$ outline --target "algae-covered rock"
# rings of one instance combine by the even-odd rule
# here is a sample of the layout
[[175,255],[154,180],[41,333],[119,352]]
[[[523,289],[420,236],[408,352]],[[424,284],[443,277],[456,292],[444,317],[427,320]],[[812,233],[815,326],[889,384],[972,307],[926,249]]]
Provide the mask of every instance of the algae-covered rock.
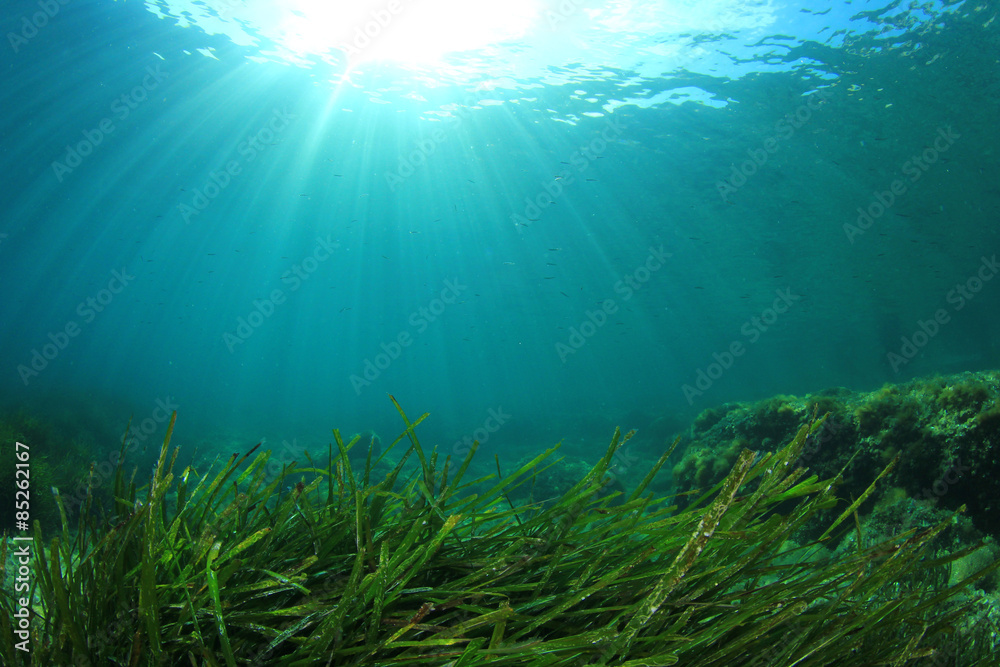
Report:
[[757,402],[731,403],[705,410],[692,422],[691,441],[673,470],[677,492],[706,490],[722,479],[741,448],[771,452],[793,437],[798,428],[816,416],[827,418],[818,437],[811,438],[798,463],[822,478],[835,476],[843,469],[842,487],[837,491],[840,498],[858,498],[885,467],[895,460],[895,468],[861,509],[867,515],[889,489],[941,509],[954,510],[966,504],[968,518],[978,529],[993,535],[1000,535],[1000,426],[1000,372],[971,372],[952,376],[918,379],[901,385],[888,385],[866,393],[837,388],[801,397],[781,395]]

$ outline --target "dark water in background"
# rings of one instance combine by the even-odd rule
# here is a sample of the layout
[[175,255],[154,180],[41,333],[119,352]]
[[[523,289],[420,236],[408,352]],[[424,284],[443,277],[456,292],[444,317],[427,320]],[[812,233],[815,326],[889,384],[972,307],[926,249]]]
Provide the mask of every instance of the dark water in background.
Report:
[[[696,33],[657,19],[657,3],[634,3],[596,39],[587,18],[624,4],[582,2],[554,23],[541,12],[529,46],[501,47],[417,74],[365,62],[342,84],[343,66],[313,55],[296,65],[260,55],[271,49],[262,35],[255,47],[178,24],[178,7],[71,0],[33,34],[24,21],[41,11],[36,1],[4,4],[0,99],[0,291],[0,388],[5,404],[82,405],[118,423],[160,415],[157,401],[178,409],[180,442],[214,438],[223,451],[266,435],[270,441],[326,442],[329,429],[399,431],[389,392],[414,416],[430,411],[423,440],[446,446],[502,420],[489,445],[533,448],[584,433],[604,444],[611,425],[638,426],[660,414],[683,420],[717,403],[845,385],[860,390],[925,374],[998,367],[1000,282],[987,262],[999,249],[1000,33],[996,3],[932,3],[913,9],[871,3],[808,3],[809,11],[747,3],[715,12],[719,22]],[[897,359],[924,321],[928,335],[911,362]],[[979,273],[987,279],[969,299],[954,291]],[[868,229],[851,230],[861,206],[875,214]]]

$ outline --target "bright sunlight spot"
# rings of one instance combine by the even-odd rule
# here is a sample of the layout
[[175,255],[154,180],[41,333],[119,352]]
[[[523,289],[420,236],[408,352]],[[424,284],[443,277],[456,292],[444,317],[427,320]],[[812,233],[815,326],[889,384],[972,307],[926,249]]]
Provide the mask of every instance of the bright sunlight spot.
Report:
[[288,0],[288,12],[281,27],[287,47],[300,53],[326,53],[334,49],[344,52],[350,66],[372,61],[391,61],[404,65],[427,66],[442,62],[447,54],[484,49],[500,43],[522,38],[541,17],[536,0],[506,0],[501,3],[470,2],[466,0],[365,0],[348,3],[332,3],[328,0]]
[[[313,69],[336,85],[375,86],[384,94],[387,81],[395,81],[403,91],[440,86],[480,86],[485,81],[511,81],[516,86],[579,84],[607,77],[610,70],[631,71],[642,81],[658,82],[665,73],[683,70],[709,75],[738,77],[750,70],[790,68],[794,64],[772,57],[776,46],[763,38],[771,32],[778,6],[774,0],[144,0],[147,10],[182,27],[196,27],[207,35],[225,35],[255,63],[278,62]],[[800,15],[824,22],[823,15]]]

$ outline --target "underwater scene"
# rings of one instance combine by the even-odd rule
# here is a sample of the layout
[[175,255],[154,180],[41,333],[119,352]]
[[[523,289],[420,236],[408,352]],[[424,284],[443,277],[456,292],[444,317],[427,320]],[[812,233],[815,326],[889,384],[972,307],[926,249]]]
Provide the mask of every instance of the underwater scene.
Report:
[[991,1],[777,0],[355,0],[7,0],[0,14],[0,205],[0,665],[195,665],[850,666],[961,667],[1000,663],[1000,136],[1000,4]]

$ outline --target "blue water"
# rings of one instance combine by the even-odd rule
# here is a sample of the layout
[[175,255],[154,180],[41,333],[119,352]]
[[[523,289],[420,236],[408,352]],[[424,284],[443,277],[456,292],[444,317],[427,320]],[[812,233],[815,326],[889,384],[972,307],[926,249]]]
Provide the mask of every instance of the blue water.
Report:
[[[422,15],[443,3],[402,4],[378,33],[381,51],[352,40],[393,3],[377,3],[345,20],[321,3],[49,1],[5,3],[0,50],[0,210],[0,394],[4,405],[82,404],[121,422],[152,418],[162,434],[164,405],[178,410],[178,438],[220,444],[259,441],[327,442],[330,427],[394,434],[402,427],[388,393],[414,417],[429,411],[423,438],[446,447],[478,432],[498,447],[540,447],[566,436],[606,441],[613,426],[670,414],[680,422],[717,403],[841,386],[866,389],[923,375],[998,366],[997,218],[999,212],[997,9],[990,3],[810,2],[807,9],[756,2],[672,3],[639,2],[513,3],[497,16]],[[506,22],[495,36],[477,29]],[[406,14],[423,19],[406,33]]]

